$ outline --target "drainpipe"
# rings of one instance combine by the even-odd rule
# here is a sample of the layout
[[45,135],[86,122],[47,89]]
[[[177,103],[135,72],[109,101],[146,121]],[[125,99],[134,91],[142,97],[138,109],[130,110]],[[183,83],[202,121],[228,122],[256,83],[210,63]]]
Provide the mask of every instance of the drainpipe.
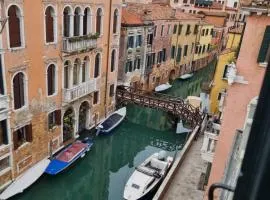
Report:
[[105,115],[105,119],[107,116],[107,98],[108,82],[108,75],[110,63],[110,58],[109,60],[110,55],[110,51],[111,35],[111,21],[112,5],[112,0],[110,0],[109,3],[110,8],[109,9],[109,29],[107,37],[108,44],[107,45],[107,64],[106,69],[105,86],[105,95],[104,99]]

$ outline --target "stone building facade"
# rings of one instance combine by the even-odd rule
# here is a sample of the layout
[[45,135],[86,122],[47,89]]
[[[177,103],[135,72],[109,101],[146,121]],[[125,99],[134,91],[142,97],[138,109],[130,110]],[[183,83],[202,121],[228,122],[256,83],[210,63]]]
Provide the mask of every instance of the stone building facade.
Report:
[[86,0],[79,1],[75,0],[67,2],[59,1],[42,1],[20,0],[16,1],[6,0],[2,6],[2,13],[8,20],[3,32],[3,46],[6,50],[2,57],[4,61],[4,76],[6,80],[6,89],[4,94],[8,95],[10,110],[9,114],[10,122],[10,130],[8,134],[8,146],[11,151],[8,162],[11,170],[0,174],[0,180],[1,186],[7,182],[7,176],[13,179],[35,164],[69,143],[79,136],[79,132],[84,129],[88,129],[101,120],[114,109],[115,99],[114,93],[117,81],[117,73],[120,33],[121,0],[95,0],[90,3]]

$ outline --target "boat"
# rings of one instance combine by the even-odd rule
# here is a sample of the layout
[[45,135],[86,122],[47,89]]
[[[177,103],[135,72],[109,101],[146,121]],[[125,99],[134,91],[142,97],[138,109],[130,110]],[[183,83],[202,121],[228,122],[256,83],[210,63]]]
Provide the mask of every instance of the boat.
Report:
[[125,200],[139,200],[151,198],[151,196],[155,193],[165,177],[171,166],[173,161],[173,158],[169,156],[167,158],[165,150],[158,153],[155,153],[149,157],[141,164],[137,167],[136,166],[135,170],[125,185],[124,194],[123,196]]
[[155,88],[155,92],[161,92],[167,90],[173,86],[168,83],[165,84],[162,84],[158,86]]
[[44,159],[36,164],[21,175],[12,182],[0,195],[0,199],[3,200],[7,199],[19,193],[21,193],[27,188],[33,184],[44,172],[48,165],[49,165],[50,161],[49,159]]
[[82,141],[78,140],[73,143],[69,145],[61,151],[57,155],[52,158],[50,163],[47,168],[46,167],[45,173],[52,175],[55,175],[65,170],[66,169],[73,163],[80,158],[82,158],[84,157],[86,152],[89,151],[93,144],[93,142],[90,138],[86,138]]
[[124,108],[119,109],[111,114],[96,127],[97,131],[96,135],[103,134],[107,134],[109,133],[121,123],[124,119],[126,115],[126,107],[122,107]]
[[185,74],[179,77],[179,79],[185,80],[190,78],[193,77],[194,74],[192,73],[188,73],[190,74]]

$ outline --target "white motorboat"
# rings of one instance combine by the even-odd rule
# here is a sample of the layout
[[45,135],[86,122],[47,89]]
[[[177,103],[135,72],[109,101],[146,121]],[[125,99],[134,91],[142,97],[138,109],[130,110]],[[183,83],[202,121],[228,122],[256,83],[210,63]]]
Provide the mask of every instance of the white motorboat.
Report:
[[190,78],[193,77],[194,74],[192,73],[188,73],[190,74],[185,74],[179,77],[180,79],[185,80]]
[[156,190],[159,187],[171,166],[173,159],[172,157],[166,156],[166,152],[162,151],[158,153],[155,153],[148,158],[141,164],[137,167],[136,166],[135,170],[129,179],[125,186],[124,195],[125,196],[123,196],[125,200],[141,200],[147,198],[153,194]]
[[165,84],[162,84],[158,86],[155,88],[155,92],[161,92],[167,90],[173,86],[168,83]]
[[126,107],[124,107],[114,112],[110,115],[104,120],[96,127],[97,131],[97,135],[100,134],[107,134],[109,133],[121,123],[124,119],[126,115]]
[[49,165],[50,161],[49,159],[44,159],[29,169],[24,173],[20,176],[3,191],[0,195],[0,199],[3,200],[7,199],[19,193],[21,193],[27,188],[35,182],[44,172],[48,165]]

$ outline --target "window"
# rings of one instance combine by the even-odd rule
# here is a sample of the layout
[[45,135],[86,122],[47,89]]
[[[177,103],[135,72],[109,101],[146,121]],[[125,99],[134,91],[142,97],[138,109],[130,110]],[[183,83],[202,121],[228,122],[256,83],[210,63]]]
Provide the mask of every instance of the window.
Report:
[[176,59],[176,61],[178,64],[181,60],[181,53],[182,49],[179,45],[178,48],[177,55]]
[[0,55],[0,94],[5,94],[4,83],[4,75],[3,70],[2,59],[2,55]]
[[80,20],[82,13],[81,14],[81,10],[78,6],[75,10],[74,17],[74,36],[78,36],[82,35],[80,33],[81,26],[80,28],[81,25]]
[[187,27],[186,31],[186,35],[189,35],[191,32],[190,28],[192,27],[188,24]]
[[207,36],[209,32],[209,29],[206,29],[205,35]]
[[134,48],[134,36],[128,36],[128,44],[127,48]]
[[7,122],[8,121],[4,120],[0,122],[0,146],[4,144],[7,145],[9,143],[8,140],[7,124]]
[[152,45],[153,43],[153,33],[149,33],[151,34],[148,34],[147,39],[147,43],[148,45]]
[[198,54],[199,50],[199,46],[196,46],[195,50],[195,54]]
[[210,44],[208,44],[207,48],[207,52],[210,52]]
[[178,35],[181,35],[182,30],[182,26],[184,25],[179,25],[178,30]]
[[91,29],[91,12],[90,8],[85,8],[83,18],[83,35],[86,35],[90,33]]
[[157,27],[158,26],[154,26],[154,37],[156,37]]
[[214,32],[213,28],[210,30],[210,34],[213,36],[214,36]]
[[202,48],[202,46],[199,46],[199,50],[198,54],[201,54]]
[[114,50],[116,49],[112,50],[111,57],[111,71],[112,73],[115,69],[116,53],[116,50]]
[[74,63],[73,72],[73,85],[77,85],[79,84],[80,70],[81,63],[79,59],[76,59]]
[[175,23],[173,30],[173,34],[176,34],[177,30],[177,25]]
[[165,47],[162,51],[162,61],[165,62],[166,62],[166,51]]
[[45,18],[46,34],[46,43],[54,42],[55,38],[54,40],[54,24],[55,22],[54,18],[55,14],[54,9],[51,6],[47,7],[47,8],[45,12]]
[[54,64],[52,64],[48,66],[47,71],[47,92],[48,96],[55,94],[56,90],[56,69]]
[[110,84],[109,96],[112,97],[114,96],[114,84],[112,84],[111,86]]
[[206,35],[205,34],[205,29],[203,29],[202,32],[202,36]]
[[100,69],[101,61],[100,54],[98,53],[95,58],[95,67],[94,74],[94,78],[97,78],[100,74]]
[[174,46],[172,46],[171,51],[171,58],[174,59],[175,57],[175,51],[176,47]]
[[27,125],[19,129],[14,132],[13,133],[13,138],[14,150],[18,149],[18,147],[19,147],[25,143],[28,142],[32,142],[32,124],[28,124],[30,125]]
[[183,56],[187,56],[188,49],[188,45],[184,45],[184,51]]
[[187,4],[187,0],[183,0],[183,3],[186,4]]
[[190,4],[194,4],[195,0],[190,0]]
[[94,94],[93,100],[93,104],[98,104],[99,100],[99,91],[95,91]]
[[89,66],[89,61],[90,63],[89,57],[85,57],[81,68],[82,73],[81,74],[82,77],[81,78],[82,83],[87,82],[85,81],[89,79],[89,70],[88,72]]
[[134,65],[135,70],[136,69],[140,69],[141,62],[141,58],[137,57],[135,60]]
[[161,36],[163,36],[164,32],[164,25],[162,25],[161,28]]
[[118,25],[118,19],[119,13],[117,9],[116,8],[114,12],[113,23],[113,32],[114,34],[117,33]]
[[152,65],[151,62],[152,64],[151,58],[152,60],[151,54],[148,54],[146,57],[146,68],[151,68],[152,66]]
[[238,4],[239,3],[235,2],[234,3],[233,7],[236,8],[237,8]]
[[23,73],[21,72],[19,72],[13,79],[13,92],[14,98],[13,96],[14,102],[14,108],[15,110],[20,108],[24,106],[25,104],[25,78]]
[[197,34],[198,33],[199,25],[195,25],[194,30],[194,34]]
[[142,35],[137,35],[136,38],[136,47],[141,47],[142,45]]
[[132,72],[133,68],[131,59],[130,61],[129,59],[126,64],[125,73]]
[[65,89],[69,88],[69,66],[70,66],[68,61],[66,61],[64,65],[64,87]]
[[169,35],[171,31],[170,32],[171,27],[170,23],[168,26],[167,33]]
[[228,67],[229,69],[228,65],[225,65],[225,66],[222,78],[225,79],[227,79]]
[[151,56],[151,65],[154,65],[156,63],[155,58],[156,54],[154,53],[152,53]]
[[203,45],[202,52],[203,55],[205,52],[205,45]]
[[157,63],[160,64],[161,63],[163,59],[162,60],[163,56],[163,51],[159,51],[158,54],[157,59]]
[[9,167],[10,167],[10,157],[8,156],[0,160],[0,171],[1,171]]
[[20,10],[17,6],[13,5],[8,9],[8,18],[9,32],[9,36],[10,48],[22,47],[22,34],[21,32],[22,28],[22,18]]
[[192,10],[189,10],[189,13],[192,13]]
[[219,93],[218,96],[218,100],[220,100],[222,96],[222,93]]
[[61,110],[57,110],[48,114],[48,129],[52,129],[54,127],[58,125],[61,125]]
[[100,35],[102,31],[102,27],[101,29],[102,25],[102,14],[103,16],[102,9],[100,8],[97,9],[96,20],[96,33]]
[[64,37],[69,37],[71,36],[70,32],[71,24],[71,19],[72,15],[70,7],[66,7],[64,10],[63,15],[63,29],[64,29],[63,31]]

